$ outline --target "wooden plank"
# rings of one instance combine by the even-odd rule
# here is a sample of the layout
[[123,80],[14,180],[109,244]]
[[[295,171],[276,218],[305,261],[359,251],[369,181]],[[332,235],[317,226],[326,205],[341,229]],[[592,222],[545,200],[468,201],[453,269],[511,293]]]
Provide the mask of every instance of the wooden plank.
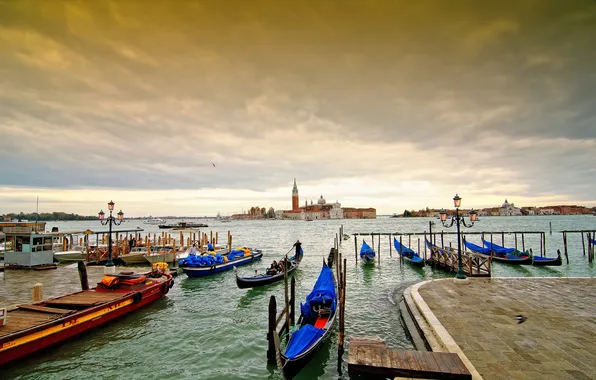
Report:
[[22,304],[24,305],[17,305],[18,308],[26,310],[38,311],[39,312],[58,314],[66,314],[74,311],[76,310],[58,308],[54,308],[36,305]]
[[440,368],[436,361],[434,353],[421,351],[421,355],[425,357],[425,361],[428,369],[432,371],[433,372],[439,373],[440,372]]

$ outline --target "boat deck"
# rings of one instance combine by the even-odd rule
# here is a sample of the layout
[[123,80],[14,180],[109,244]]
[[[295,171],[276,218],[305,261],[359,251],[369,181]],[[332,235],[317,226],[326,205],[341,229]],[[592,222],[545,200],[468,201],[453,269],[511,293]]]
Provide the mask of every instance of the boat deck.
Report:
[[35,327],[50,321],[84,308],[98,305],[112,301],[122,297],[129,292],[97,292],[93,290],[87,290],[57,298],[48,300],[35,304],[28,304],[18,305],[18,309],[9,311],[7,315],[7,324],[0,329],[0,339],[15,332]]

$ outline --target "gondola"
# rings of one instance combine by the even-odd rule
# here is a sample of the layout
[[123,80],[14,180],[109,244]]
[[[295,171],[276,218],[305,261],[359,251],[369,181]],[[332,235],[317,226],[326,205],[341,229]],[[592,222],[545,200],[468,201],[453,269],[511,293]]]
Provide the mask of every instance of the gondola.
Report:
[[464,243],[466,247],[472,251],[483,255],[492,257],[493,261],[498,261],[504,263],[524,265],[532,265],[532,256],[518,256],[510,254],[501,254],[497,253],[491,249],[482,247],[469,242],[464,239]]
[[360,256],[364,264],[374,264],[376,254],[374,250],[363,240],[363,241],[360,252]]
[[288,338],[288,342],[284,350],[280,353],[284,375],[289,378],[297,374],[301,369],[307,365],[317,350],[329,336],[336,319],[337,296],[334,277],[330,267],[324,262],[319,276],[311,292],[306,298],[305,303],[301,305],[301,314],[296,325],[298,329],[292,332]]
[[198,256],[199,255],[188,255],[188,257],[179,261],[179,266],[188,277],[201,277],[210,275],[231,269],[237,266],[245,265],[262,258],[263,254],[261,250],[255,249],[243,248],[241,249],[236,249],[226,255],[219,254]]
[[395,237],[394,240],[394,246],[397,252],[407,261],[416,266],[424,266],[424,259],[421,257],[413,250],[400,243]]
[[[253,276],[249,276],[243,277],[239,275],[235,268],[236,274],[236,280],[237,286],[241,289],[250,288],[267,285],[284,279],[284,271],[274,274],[270,274],[266,273],[262,274],[257,274]],[[303,256],[303,251],[301,248],[301,251],[297,258],[294,256],[288,259],[288,263],[289,267],[287,271],[288,276],[292,274],[298,267],[301,260]]]
[[537,266],[562,266],[562,259],[559,253],[556,258],[537,256],[532,254],[532,250],[530,248],[529,252],[522,252],[520,255],[516,248],[509,248],[503,247],[493,243],[483,240],[484,244],[487,248],[491,249],[495,252],[502,253],[506,255],[509,255],[518,253],[521,257],[528,256],[533,259],[532,265]]

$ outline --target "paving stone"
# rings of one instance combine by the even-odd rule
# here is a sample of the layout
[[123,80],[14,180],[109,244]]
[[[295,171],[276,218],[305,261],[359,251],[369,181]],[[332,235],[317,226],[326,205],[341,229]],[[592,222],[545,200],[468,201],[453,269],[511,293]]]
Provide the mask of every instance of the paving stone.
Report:
[[[588,289],[596,289],[596,278],[521,278],[517,279],[493,278],[489,279],[472,279],[468,285],[459,285],[448,279],[432,281],[419,287],[419,293],[440,322],[459,346],[484,379],[536,379],[540,380],[557,379],[596,379],[596,295]],[[519,313],[528,318],[519,325],[516,317]]]

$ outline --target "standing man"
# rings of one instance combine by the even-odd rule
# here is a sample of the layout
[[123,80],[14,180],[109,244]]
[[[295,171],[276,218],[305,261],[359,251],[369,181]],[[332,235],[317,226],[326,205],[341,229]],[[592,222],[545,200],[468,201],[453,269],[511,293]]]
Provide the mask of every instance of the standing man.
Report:
[[301,260],[302,252],[301,243],[298,239],[294,244],[293,247],[295,247],[295,255],[294,257],[296,261],[300,261]]

